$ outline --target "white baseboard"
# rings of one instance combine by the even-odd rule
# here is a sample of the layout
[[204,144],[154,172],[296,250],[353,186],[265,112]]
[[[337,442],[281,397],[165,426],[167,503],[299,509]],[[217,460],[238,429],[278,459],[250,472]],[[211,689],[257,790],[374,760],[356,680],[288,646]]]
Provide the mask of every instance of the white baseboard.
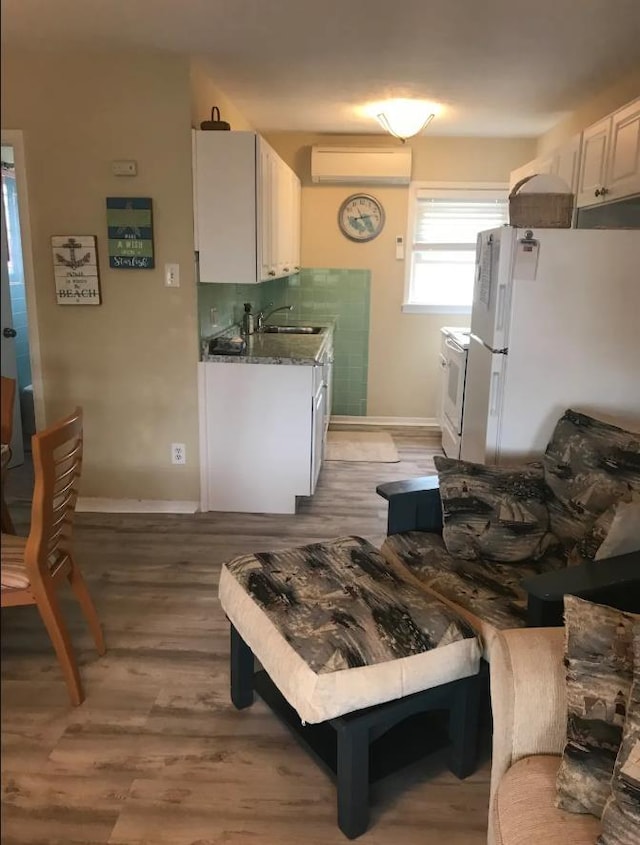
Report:
[[108,513],[134,513],[153,514],[157,513],[178,514],[191,514],[199,511],[199,502],[195,501],[150,500],[130,499],[117,499],[93,497],[79,497],[76,506],[77,512]]
[[360,416],[332,415],[329,423],[343,426],[366,427],[391,427],[395,428],[410,427],[418,427],[427,429],[431,432],[436,433],[440,432],[440,426],[436,418],[409,417],[375,416]]

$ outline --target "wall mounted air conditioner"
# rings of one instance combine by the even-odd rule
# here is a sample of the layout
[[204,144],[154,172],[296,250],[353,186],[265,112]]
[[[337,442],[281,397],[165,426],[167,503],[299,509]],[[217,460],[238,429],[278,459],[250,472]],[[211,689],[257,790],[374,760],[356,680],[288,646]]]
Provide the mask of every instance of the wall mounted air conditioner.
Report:
[[373,147],[375,148],[313,146],[311,154],[311,175],[313,183],[382,184],[404,185],[410,182],[412,157],[410,148],[395,148]]

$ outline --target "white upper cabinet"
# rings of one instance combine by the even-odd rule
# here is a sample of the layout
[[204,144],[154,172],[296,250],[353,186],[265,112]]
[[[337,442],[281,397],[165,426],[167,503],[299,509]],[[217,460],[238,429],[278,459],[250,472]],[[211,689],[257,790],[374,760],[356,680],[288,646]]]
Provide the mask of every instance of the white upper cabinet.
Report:
[[534,159],[516,170],[512,171],[510,175],[510,190],[521,180],[529,176],[541,174],[556,174],[565,180],[573,192],[575,192],[577,183],[579,161],[580,135],[577,135],[565,144],[547,156]]
[[294,185],[299,194],[300,184],[296,175],[261,137],[252,132],[208,131],[193,130],[193,163],[195,247],[199,257],[199,281],[207,283],[254,283],[290,274],[299,267],[299,256],[294,255],[289,243],[299,239],[300,207],[294,201]]
[[278,176],[278,218],[283,224],[279,229],[278,251],[281,258],[280,271],[286,275],[298,271],[300,267],[300,181],[295,173],[281,161]]
[[627,196],[640,192],[640,98],[627,107],[615,113],[612,117],[610,151],[607,184],[612,197]]
[[578,190],[576,194],[576,203],[578,207],[602,201],[601,189],[605,186],[611,119],[607,117],[593,125],[584,131],[582,149]]
[[532,160],[510,174],[510,189],[525,176],[541,173],[552,173],[560,176],[570,187],[576,198],[576,207],[589,206],[624,198],[640,193],[640,98],[596,122],[555,150],[547,157]]
[[553,157],[536,158],[510,173],[510,190],[512,190],[518,182],[533,175],[546,174],[553,172]]
[[572,193],[576,194],[578,185],[582,137],[579,133],[556,150],[552,158],[552,166],[551,173],[557,175],[565,181],[570,188]]
[[640,192],[640,99],[637,100],[587,128],[583,135],[579,185],[576,204],[579,208],[626,197]]

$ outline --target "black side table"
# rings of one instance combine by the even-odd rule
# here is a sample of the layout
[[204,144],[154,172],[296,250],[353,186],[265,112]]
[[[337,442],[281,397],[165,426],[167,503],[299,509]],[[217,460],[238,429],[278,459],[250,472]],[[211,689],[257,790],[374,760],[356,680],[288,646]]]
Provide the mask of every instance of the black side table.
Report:
[[563,598],[566,593],[635,613],[640,613],[640,550],[630,553],[566,568],[525,579],[522,584],[528,595],[528,626],[533,627],[563,626]]

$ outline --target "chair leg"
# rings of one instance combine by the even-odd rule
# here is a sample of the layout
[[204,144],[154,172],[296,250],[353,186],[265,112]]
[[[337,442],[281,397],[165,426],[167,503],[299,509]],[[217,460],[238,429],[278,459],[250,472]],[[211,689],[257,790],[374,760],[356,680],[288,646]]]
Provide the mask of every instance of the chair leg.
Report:
[[85,699],[80,679],[77,663],[66,625],[63,620],[55,590],[52,585],[48,585],[42,590],[35,594],[36,604],[54,647],[59,662],[68,687],[70,698],[73,705],[78,706]]
[[71,587],[80,605],[84,616],[89,626],[91,632],[99,655],[103,655],[106,650],[102,629],[96,609],[82,574],[73,557],[71,555],[71,568],[67,577]]

